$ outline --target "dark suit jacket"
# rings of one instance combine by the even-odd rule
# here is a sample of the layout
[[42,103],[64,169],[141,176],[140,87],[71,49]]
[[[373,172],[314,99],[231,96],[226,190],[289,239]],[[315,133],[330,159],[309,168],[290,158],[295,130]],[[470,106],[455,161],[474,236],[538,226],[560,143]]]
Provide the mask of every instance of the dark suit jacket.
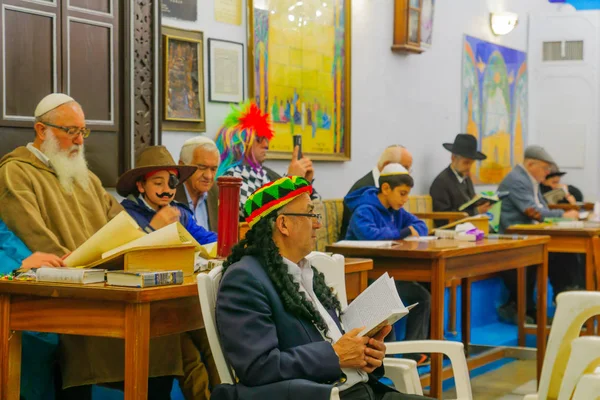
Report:
[[[434,180],[430,188],[430,195],[432,198],[432,207],[434,212],[449,212],[458,211],[459,207],[476,196],[472,180],[468,177],[465,178],[464,188],[461,184],[449,165]],[[436,226],[446,225],[449,221],[437,220],[435,222]],[[473,209],[464,210],[470,215],[475,215],[475,210]]]
[[[215,182],[209,191],[206,200],[207,212],[208,216],[209,230],[218,234],[218,204],[219,192],[217,183]],[[188,206],[189,201],[186,194],[185,190],[182,185],[181,187],[178,187],[174,200],[185,205]],[[195,209],[191,211],[194,213]]]
[[[356,182],[353,185],[350,189],[347,194],[348,194],[361,188],[369,186],[376,186],[373,176],[372,171],[369,171],[366,175],[361,178]],[[346,234],[352,214],[352,212],[344,202],[344,205],[340,235],[339,234],[338,240],[343,240],[346,236]]]
[[[329,342],[325,341],[314,325],[288,312],[265,270],[256,258],[247,256],[228,268],[222,279],[216,301],[216,321],[222,349],[227,360],[234,369],[239,381],[236,385],[219,385],[213,392],[211,399],[297,399],[328,400],[334,383],[343,376],[338,358]],[[374,376],[370,376],[369,384],[379,391],[393,391],[387,386],[380,384]],[[328,311],[339,326],[339,319],[333,310]],[[382,367],[375,372],[384,373]]]

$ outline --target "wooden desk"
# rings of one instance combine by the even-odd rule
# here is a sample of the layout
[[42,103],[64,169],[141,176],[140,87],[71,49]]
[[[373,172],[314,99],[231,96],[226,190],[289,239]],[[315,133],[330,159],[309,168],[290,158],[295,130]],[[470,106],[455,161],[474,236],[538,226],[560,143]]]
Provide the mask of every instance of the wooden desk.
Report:
[[185,332],[203,327],[195,277],[188,277],[183,285],[168,286],[143,289],[113,287],[96,284],[82,286],[49,283],[0,281],[0,400],[18,400],[20,391],[21,331],[51,332],[64,334],[123,338],[125,347],[125,399],[147,399],[147,386],[149,366],[149,338]]
[[[504,270],[517,269],[520,278],[518,282],[519,345],[525,346],[525,332],[524,328],[525,314],[525,266],[537,266],[538,270],[538,307],[537,352],[537,365],[538,381],[541,371],[546,343],[546,297],[548,237],[531,237],[521,240],[485,240],[477,243],[448,240],[438,240],[426,242],[414,242],[400,241],[390,248],[364,248],[333,245],[326,247],[328,251],[350,256],[373,258],[374,269],[369,272],[369,278],[375,279],[385,272],[396,279],[410,281],[431,282],[432,299],[431,308],[431,339],[443,341],[444,303],[444,290],[447,282],[456,279],[461,279],[463,300],[462,305],[463,316],[462,321],[463,341],[467,350],[470,342],[470,302],[468,286],[470,278]],[[440,354],[433,354],[431,363],[430,396],[440,399],[442,392],[442,358]]]
[[[572,253],[585,254],[585,272],[586,290],[593,291],[600,289],[600,282],[596,283],[596,279],[600,279],[600,254],[597,254],[595,250],[594,241],[600,239],[600,223],[592,222],[584,222],[584,228],[563,228],[557,225],[544,225],[546,224],[510,226],[505,233],[527,235],[546,235],[551,237],[548,246],[548,252]],[[594,328],[593,319],[587,322],[587,333],[592,334]]]
[[349,304],[353,300],[363,291],[368,287],[368,272],[373,269],[373,260],[369,259],[355,258],[345,258],[345,279],[347,300]]

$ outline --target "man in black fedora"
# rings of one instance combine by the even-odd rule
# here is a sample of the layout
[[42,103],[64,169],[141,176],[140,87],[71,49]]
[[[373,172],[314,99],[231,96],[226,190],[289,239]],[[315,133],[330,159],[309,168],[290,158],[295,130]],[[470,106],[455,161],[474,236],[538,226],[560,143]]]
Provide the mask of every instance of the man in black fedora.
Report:
[[[443,147],[452,153],[451,160],[451,164],[438,175],[433,182],[430,188],[430,194],[432,198],[434,212],[443,212],[458,211],[459,207],[470,200],[475,196],[475,191],[470,175],[470,171],[474,162],[480,160],[484,160],[488,157],[477,150],[477,140],[473,135],[461,133],[457,135],[453,143],[444,143]],[[487,202],[479,206],[465,210],[471,215],[476,215],[484,213],[488,211],[491,203]],[[439,220],[435,222],[437,226],[445,225],[448,221]]]

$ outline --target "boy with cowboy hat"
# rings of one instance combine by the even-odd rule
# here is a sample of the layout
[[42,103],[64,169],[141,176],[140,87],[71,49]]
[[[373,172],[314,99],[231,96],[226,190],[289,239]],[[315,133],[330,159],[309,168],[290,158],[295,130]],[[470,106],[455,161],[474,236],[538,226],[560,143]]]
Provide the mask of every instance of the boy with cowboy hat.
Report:
[[[470,177],[470,170],[475,161],[485,160],[487,156],[477,150],[477,140],[473,135],[462,133],[456,136],[454,143],[444,143],[443,147],[452,153],[451,160],[451,164],[438,175],[433,182],[430,188],[430,194],[432,198],[434,212],[443,212],[458,211],[459,207],[473,198],[475,194],[473,183]],[[488,211],[491,205],[487,202],[475,208],[466,210],[472,215],[482,214]],[[436,221],[437,226],[445,225],[448,221]]]
[[176,194],[177,186],[193,175],[198,167],[185,165],[177,165],[168,151],[164,146],[150,146],[141,153],[136,163],[137,167],[124,173],[119,179],[116,190],[122,196],[127,198],[120,203],[126,210],[147,233],[157,230],[174,222],[179,221],[201,245],[217,241],[217,235],[198,225],[190,209],[186,206],[173,200]]

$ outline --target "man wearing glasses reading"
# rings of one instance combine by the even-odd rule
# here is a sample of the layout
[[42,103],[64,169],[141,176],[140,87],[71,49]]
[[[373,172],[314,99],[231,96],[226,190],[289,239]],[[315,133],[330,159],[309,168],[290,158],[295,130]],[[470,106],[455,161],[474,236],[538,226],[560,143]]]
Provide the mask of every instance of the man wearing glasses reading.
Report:
[[[28,248],[62,257],[75,250],[123,209],[119,203],[104,189],[98,177],[88,170],[84,153],[84,139],[90,135],[82,108],[73,98],[61,93],[53,93],[42,99],[35,110],[35,140],[26,146],[19,147],[0,159],[0,218],[25,244]],[[122,342],[117,339],[62,335],[60,351],[63,388],[69,388],[64,394],[64,398],[91,399],[91,384],[123,381],[124,349]],[[178,335],[151,340],[149,376],[158,377],[149,379],[149,393],[164,394],[163,399],[170,393],[173,375],[182,375],[181,347]]]

